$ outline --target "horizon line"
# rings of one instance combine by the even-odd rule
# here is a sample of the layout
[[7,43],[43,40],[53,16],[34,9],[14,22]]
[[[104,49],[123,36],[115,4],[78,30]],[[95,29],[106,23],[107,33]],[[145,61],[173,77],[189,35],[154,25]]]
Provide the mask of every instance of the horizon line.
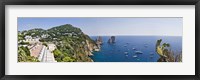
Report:
[[87,35],[90,36],[171,36],[178,37],[182,37],[182,35]]

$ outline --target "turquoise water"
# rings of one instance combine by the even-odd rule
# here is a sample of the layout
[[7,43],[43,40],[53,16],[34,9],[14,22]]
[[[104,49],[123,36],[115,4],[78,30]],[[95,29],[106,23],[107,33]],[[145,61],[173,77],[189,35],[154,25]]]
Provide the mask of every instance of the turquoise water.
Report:
[[[162,43],[169,43],[171,47],[174,52],[181,52],[182,50],[182,37],[178,36],[115,36],[116,38],[116,42],[113,44],[111,44],[107,43],[107,42],[110,37],[111,36],[102,36],[103,40],[103,44],[101,46],[101,50],[97,52],[93,52],[94,56],[91,56],[94,62],[157,62],[158,58],[159,60],[159,55],[155,52],[155,48],[156,42],[158,39],[162,39]],[[96,36],[91,36],[91,38],[95,40],[98,37]],[[142,53],[137,53],[137,52],[141,52]]]

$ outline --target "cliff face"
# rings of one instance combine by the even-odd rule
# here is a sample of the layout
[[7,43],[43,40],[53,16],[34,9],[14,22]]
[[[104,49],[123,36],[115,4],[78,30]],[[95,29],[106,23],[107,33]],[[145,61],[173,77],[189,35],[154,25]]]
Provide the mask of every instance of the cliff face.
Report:
[[101,36],[98,36],[96,40],[97,47],[100,48],[95,50],[95,51],[99,51],[101,47],[102,43],[103,45],[103,40]]
[[96,44],[101,45],[103,44],[103,41],[101,36],[98,36],[96,40]]
[[[92,53],[93,51],[96,51],[100,49],[98,46],[99,46],[93,43],[89,42],[88,40],[86,40],[87,46],[86,48],[88,48],[86,49],[87,51],[86,50],[88,56],[93,56],[93,54]],[[88,49],[88,50],[87,49]]]

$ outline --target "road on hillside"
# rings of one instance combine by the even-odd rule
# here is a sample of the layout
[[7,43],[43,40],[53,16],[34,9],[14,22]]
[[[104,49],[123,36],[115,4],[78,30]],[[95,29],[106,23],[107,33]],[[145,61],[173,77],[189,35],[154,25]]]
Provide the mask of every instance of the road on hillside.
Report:
[[53,53],[50,52],[47,48],[48,47],[43,46],[43,49],[40,56],[41,56],[41,60],[39,61],[44,62],[57,62],[54,57]]

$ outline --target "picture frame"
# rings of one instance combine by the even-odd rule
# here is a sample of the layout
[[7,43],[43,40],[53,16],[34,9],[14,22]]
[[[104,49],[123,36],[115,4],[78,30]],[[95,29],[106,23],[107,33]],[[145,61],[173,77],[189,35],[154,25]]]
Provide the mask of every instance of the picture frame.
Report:
[[[1,32],[0,39],[1,44],[0,42],[1,47],[0,52],[1,52],[0,57],[0,79],[3,80],[28,80],[26,79],[33,80],[68,80],[82,80],[80,79],[87,80],[92,80],[96,79],[97,80],[101,79],[108,80],[119,80],[123,79],[128,80],[161,80],[159,79],[168,80],[199,80],[200,78],[200,72],[199,65],[200,60],[199,49],[198,50],[200,43],[199,44],[199,40],[200,14],[200,4],[199,0],[153,0],[94,0],[47,0],[33,1],[29,0],[6,0],[0,2],[1,3],[0,8],[1,6],[0,21],[1,26],[0,31]],[[5,44],[6,40],[5,36],[6,36],[5,24],[6,20],[5,15],[6,17],[5,10],[6,12],[5,7],[7,5],[195,5],[195,75],[6,75],[5,72],[6,68],[5,65],[6,56],[5,58],[6,50]]]

